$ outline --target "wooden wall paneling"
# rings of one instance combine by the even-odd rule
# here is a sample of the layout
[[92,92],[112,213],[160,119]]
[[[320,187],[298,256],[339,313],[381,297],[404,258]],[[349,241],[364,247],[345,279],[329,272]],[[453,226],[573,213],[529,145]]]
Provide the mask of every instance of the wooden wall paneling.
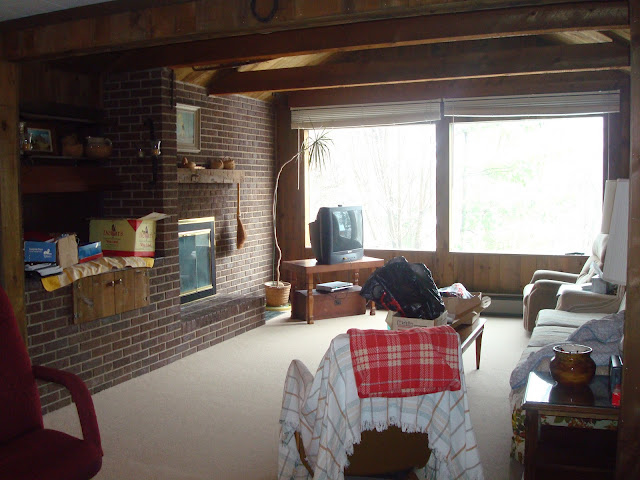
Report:
[[20,98],[21,103],[26,102],[36,105],[45,105],[54,102],[60,104],[99,108],[101,104],[100,87],[102,82],[97,74],[89,74],[73,72],[67,72],[51,68],[46,64],[39,62],[31,62],[23,65],[21,73]]
[[505,292],[511,290],[513,290],[515,285],[520,286],[522,266],[521,263],[522,256],[516,255],[502,255],[498,257],[498,282],[499,288],[496,292]]
[[609,121],[606,121],[605,126],[608,142],[605,146],[605,159],[609,158],[607,163],[606,161],[604,180],[608,179],[629,178],[629,147],[630,143],[629,116],[629,89],[628,82],[624,82],[620,87],[620,113],[616,114],[610,114],[604,118]]
[[470,286],[474,291],[481,291],[488,292],[494,286],[500,286],[500,255],[480,254],[474,254],[473,283],[469,286],[465,285],[469,290]]
[[624,331],[623,357],[624,361],[623,380],[621,396],[620,421],[618,432],[616,474],[616,479],[622,480],[640,477],[640,253],[640,99],[640,2],[630,1],[631,47],[630,99],[630,192],[629,235],[627,267],[627,298]]
[[[278,239],[284,260],[305,259],[306,213],[305,204],[304,171],[299,178],[295,161],[285,167],[280,178],[278,189],[277,216],[277,222]],[[291,119],[290,110],[286,101],[286,97],[278,97],[276,101],[276,173],[284,163],[295,155],[298,150],[298,130],[291,130]],[[301,161],[299,166],[303,167],[304,160]]]
[[537,260],[535,256],[531,255],[524,255],[520,257],[520,285],[527,285],[530,281],[534,273],[537,268]]
[[16,65],[0,60],[0,283],[5,290],[11,302],[23,339],[27,342],[24,289],[24,266],[22,236],[22,211],[20,199],[20,166],[18,146],[18,119],[19,69]]
[[474,282],[474,254],[456,252],[450,254],[453,260],[453,276],[448,283],[454,283],[458,282],[463,284],[470,289],[477,289],[473,282]]

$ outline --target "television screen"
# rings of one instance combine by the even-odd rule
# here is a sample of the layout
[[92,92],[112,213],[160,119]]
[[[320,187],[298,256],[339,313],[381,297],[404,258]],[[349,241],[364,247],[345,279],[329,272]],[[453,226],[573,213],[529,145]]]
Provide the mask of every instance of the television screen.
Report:
[[362,220],[362,210],[331,210],[333,226],[333,232],[332,252],[338,252],[361,248],[363,247],[362,228],[361,230]]

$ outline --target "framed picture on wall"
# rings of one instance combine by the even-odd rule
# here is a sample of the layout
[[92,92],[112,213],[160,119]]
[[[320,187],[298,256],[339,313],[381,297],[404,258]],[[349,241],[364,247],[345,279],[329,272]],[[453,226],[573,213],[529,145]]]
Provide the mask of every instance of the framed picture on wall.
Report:
[[55,154],[55,145],[52,130],[47,128],[27,127],[26,135],[31,147],[31,152],[36,153],[48,153]]
[[200,152],[200,108],[190,105],[176,104],[176,120],[177,152]]

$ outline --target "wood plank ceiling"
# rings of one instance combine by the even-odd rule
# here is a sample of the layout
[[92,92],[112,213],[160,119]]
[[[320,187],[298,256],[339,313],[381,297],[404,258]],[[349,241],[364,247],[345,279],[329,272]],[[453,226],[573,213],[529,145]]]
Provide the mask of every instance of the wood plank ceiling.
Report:
[[[58,48],[42,42],[42,30],[28,31],[13,23],[3,38],[5,56],[11,59],[43,58],[56,68],[87,72],[114,72],[167,66],[174,69],[177,80],[204,86],[212,94],[244,94],[269,100],[273,93],[353,87],[526,76],[596,72],[613,78],[626,76],[629,66],[629,23],[627,2],[516,2],[534,5],[504,8],[510,2],[498,1],[446,2],[431,0],[420,2],[396,1],[403,9],[354,7],[346,13],[332,11],[332,5],[314,6],[310,0],[282,0],[271,22],[253,22],[253,29],[245,27],[251,14],[239,20],[230,7],[217,7],[221,15],[207,20],[223,33],[200,27],[203,18],[189,16],[208,0],[198,2],[168,1],[166,5],[139,10],[138,23],[149,10],[149,27],[160,9],[174,17],[170,27],[158,28],[154,38],[130,38],[121,32],[122,44],[105,47],[85,39],[75,46],[69,41]],[[60,29],[78,27],[67,15],[58,24]],[[115,13],[106,12],[103,20],[113,21],[121,15],[112,1]],[[278,2],[257,1],[258,7],[267,10]],[[59,33],[50,25],[46,38],[55,39]],[[295,5],[301,9],[297,13],[291,9]],[[191,23],[194,32],[186,32]]]

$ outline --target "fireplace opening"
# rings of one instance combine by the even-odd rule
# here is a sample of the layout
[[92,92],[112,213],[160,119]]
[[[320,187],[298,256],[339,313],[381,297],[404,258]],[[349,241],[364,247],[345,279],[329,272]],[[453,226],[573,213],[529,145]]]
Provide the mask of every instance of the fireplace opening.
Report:
[[215,256],[215,217],[202,217],[198,218],[178,220],[179,253],[180,283],[180,297],[181,303],[185,303],[211,296],[216,293]]

